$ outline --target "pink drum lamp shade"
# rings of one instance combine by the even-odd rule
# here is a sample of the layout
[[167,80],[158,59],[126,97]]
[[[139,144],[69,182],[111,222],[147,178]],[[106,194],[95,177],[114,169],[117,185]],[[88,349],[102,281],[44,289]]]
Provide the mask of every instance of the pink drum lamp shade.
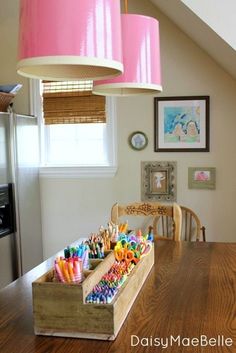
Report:
[[124,73],[121,75],[112,79],[94,82],[93,93],[100,95],[119,95],[124,96],[140,94],[155,94],[162,91],[161,78],[160,52],[159,37],[159,24],[157,20],[153,18],[145,16],[133,14],[124,14],[121,16],[122,30],[123,62],[124,66]]
[[48,80],[55,80],[102,79],[116,76],[123,72],[121,33],[120,6],[120,0],[20,0],[19,46],[19,60],[17,66],[17,72],[23,76]]

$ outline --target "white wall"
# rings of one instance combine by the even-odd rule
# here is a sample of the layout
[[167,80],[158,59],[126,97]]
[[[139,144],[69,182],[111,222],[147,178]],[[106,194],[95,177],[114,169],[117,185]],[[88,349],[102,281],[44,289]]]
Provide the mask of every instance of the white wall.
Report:
[[[41,180],[44,242],[44,253],[46,257],[80,236],[88,236],[92,231],[96,231],[101,224],[105,225],[109,219],[111,206],[116,202],[123,203],[140,200],[140,161],[177,160],[178,176],[178,202],[191,207],[198,213],[207,230],[207,239],[213,241],[235,241],[236,220],[233,216],[234,201],[236,197],[236,160],[235,156],[236,148],[235,131],[236,125],[235,112],[236,82],[226,73],[207,55],[152,5],[147,1],[133,1],[129,3],[130,11],[155,16],[160,20],[163,85],[163,96],[180,95],[210,95],[211,103],[210,115],[211,123],[211,153],[154,153],[153,140],[154,110],[153,97],[145,97],[119,98],[117,103],[118,147],[118,171],[115,177],[111,179],[85,180]],[[217,186],[215,191],[195,190],[189,190],[187,184],[188,166],[215,166],[217,171]],[[148,135],[149,145],[145,150],[138,152],[134,151],[128,146],[127,139],[130,133],[136,130],[142,130]]]
[[[111,206],[116,202],[122,203],[140,200],[140,161],[177,160],[178,176],[177,202],[193,208],[197,212],[206,228],[207,239],[211,241],[235,241],[236,219],[234,215],[234,207],[236,195],[236,159],[235,155],[236,149],[235,131],[236,127],[235,111],[236,89],[236,82],[206,54],[147,0],[129,0],[129,11],[157,17],[160,21],[163,82],[164,91],[161,96],[184,95],[210,95],[211,99],[210,116],[211,128],[211,153],[155,153],[153,145],[154,113],[153,97],[119,98],[117,103],[118,147],[118,171],[115,177],[110,179],[67,179],[41,179],[42,214],[43,228],[44,256],[48,257],[69,243],[98,229],[101,224],[105,225],[109,219]],[[189,166],[215,166],[217,174],[217,183],[215,191],[189,190],[187,184],[187,174]],[[138,152],[131,150],[127,142],[129,134],[136,130],[142,130],[148,135],[149,145],[145,150]],[[8,64],[7,57],[16,52],[14,41],[11,48],[7,48],[8,54],[4,56],[4,60],[0,55],[0,64],[3,60],[6,69],[0,68],[0,75],[6,80],[16,77],[14,60]],[[27,92],[25,92],[22,108],[27,107]]]

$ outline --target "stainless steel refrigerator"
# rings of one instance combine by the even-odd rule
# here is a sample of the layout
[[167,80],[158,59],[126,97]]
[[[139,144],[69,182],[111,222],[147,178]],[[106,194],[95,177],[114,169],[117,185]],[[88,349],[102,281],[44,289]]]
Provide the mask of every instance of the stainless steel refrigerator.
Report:
[[[37,120],[35,117],[20,115],[11,112],[7,113],[0,113],[0,289],[41,262],[43,258],[42,249],[41,211],[40,202],[39,169],[39,136]],[[8,209],[6,208],[13,206],[13,225],[7,229],[6,222]]]

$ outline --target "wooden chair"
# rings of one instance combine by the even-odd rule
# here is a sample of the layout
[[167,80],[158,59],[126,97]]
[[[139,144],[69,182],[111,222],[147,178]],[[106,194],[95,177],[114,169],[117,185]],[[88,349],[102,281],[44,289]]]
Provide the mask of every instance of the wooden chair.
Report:
[[[172,225],[172,238],[165,236],[161,237],[161,239],[180,241],[181,237],[181,233],[182,215],[181,209],[179,205],[175,203],[171,205],[167,205],[156,203],[152,203],[146,202],[140,203],[133,203],[126,205],[120,205],[117,203],[112,207],[111,214],[111,222],[115,224],[119,224],[119,218],[122,216],[152,216],[152,222],[154,217],[158,217],[163,216],[169,217],[173,220]],[[155,231],[153,236],[156,237]]]
[[[182,219],[181,234],[180,239],[187,241],[193,241],[193,240],[197,241],[201,240],[206,241],[205,232],[205,227],[201,225],[200,220],[194,211],[184,206],[180,206],[182,213]],[[163,215],[154,217],[153,226],[154,234],[157,234],[159,238],[163,234],[171,239],[173,236],[173,232],[171,226],[173,220],[171,217]]]

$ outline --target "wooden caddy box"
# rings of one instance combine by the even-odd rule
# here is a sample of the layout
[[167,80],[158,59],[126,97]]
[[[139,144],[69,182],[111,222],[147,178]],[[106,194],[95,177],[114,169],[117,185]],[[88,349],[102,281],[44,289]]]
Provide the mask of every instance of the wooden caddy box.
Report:
[[104,260],[92,260],[92,266],[94,266],[94,270],[85,271],[85,279],[80,285],[76,284],[68,284],[52,282],[53,270],[51,270],[32,283],[33,295],[34,328],[36,335],[42,335],[109,340],[114,340],[116,337],[136,298],[154,263],[154,245],[151,252],[142,258],[134,268],[110,304],[95,304],[85,303],[85,299],[102,277],[110,268],[115,261],[114,252],[109,253]]

